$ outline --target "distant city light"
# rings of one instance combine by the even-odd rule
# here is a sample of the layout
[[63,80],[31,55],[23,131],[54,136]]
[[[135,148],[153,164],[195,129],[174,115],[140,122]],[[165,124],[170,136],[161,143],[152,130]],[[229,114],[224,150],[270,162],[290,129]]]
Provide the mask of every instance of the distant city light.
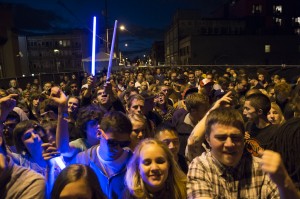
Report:
[[58,49],[54,49],[54,53],[59,53],[59,50]]
[[22,77],[25,77],[25,74],[23,74]]
[[30,74],[33,76],[34,76],[34,74]]
[[121,25],[120,28],[120,30],[126,30],[125,26],[123,25]]
[[128,47],[128,45],[129,44],[125,43],[125,47]]

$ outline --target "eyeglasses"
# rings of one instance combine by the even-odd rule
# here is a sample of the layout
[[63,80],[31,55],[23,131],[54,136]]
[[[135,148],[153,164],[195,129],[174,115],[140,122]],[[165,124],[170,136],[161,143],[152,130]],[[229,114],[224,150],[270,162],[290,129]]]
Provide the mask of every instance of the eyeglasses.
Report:
[[130,145],[131,141],[119,141],[111,139],[108,139],[108,138],[104,131],[101,131],[101,134],[103,138],[104,138],[107,143],[109,147],[116,148],[114,147],[120,146],[121,148],[128,147]]

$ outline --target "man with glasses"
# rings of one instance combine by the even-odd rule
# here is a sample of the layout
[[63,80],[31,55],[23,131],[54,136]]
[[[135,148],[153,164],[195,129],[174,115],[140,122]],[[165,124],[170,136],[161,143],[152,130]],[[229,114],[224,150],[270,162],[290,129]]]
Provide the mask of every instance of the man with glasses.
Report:
[[124,187],[124,176],[126,172],[126,166],[132,154],[129,150],[125,150],[124,148],[129,146],[130,142],[130,136],[132,129],[132,125],[130,121],[126,115],[121,112],[117,111],[112,111],[105,114],[101,121],[99,131],[97,132],[97,136],[100,141],[99,145],[94,146],[87,150],[78,154],[71,162],[76,163],[88,165],[94,170],[98,177],[102,191],[106,196],[108,198],[121,198]]

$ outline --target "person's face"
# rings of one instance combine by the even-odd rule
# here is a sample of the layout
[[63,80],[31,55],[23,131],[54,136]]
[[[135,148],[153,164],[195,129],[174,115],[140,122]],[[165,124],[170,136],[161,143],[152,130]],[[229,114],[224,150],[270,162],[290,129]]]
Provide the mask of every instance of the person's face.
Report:
[[137,80],[141,82],[143,79],[143,74],[141,73],[139,73],[137,77]]
[[246,100],[244,104],[243,115],[250,120],[254,121],[258,116],[256,109],[251,105],[250,101]]
[[121,156],[123,152],[123,148],[126,147],[128,147],[130,143],[130,135],[125,133],[113,132],[105,132],[101,130],[100,143],[101,149],[103,153],[103,156],[105,156],[105,160],[110,161],[115,160]]
[[167,156],[161,147],[157,145],[150,144],[143,147],[140,152],[139,165],[139,169],[140,175],[147,189],[152,193],[162,190],[165,185],[166,180],[167,180],[169,168],[170,166],[167,159]]
[[64,76],[64,81],[68,82],[69,81],[69,77],[68,76]]
[[142,82],[141,85],[141,90],[144,91],[148,90],[148,87],[147,82]]
[[137,145],[145,136],[145,125],[141,122],[137,121],[133,121],[131,122],[133,127],[132,132],[130,135],[131,142],[135,145]]
[[16,88],[17,85],[16,80],[11,80],[10,83],[11,87]]
[[61,82],[60,85],[61,89],[64,89],[66,85],[64,82]]
[[71,92],[74,92],[78,91],[78,86],[75,84],[71,84],[70,87],[71,88]]
[[33,99],[32,103],[33,107],[38,107],[39,105],[39,98],[35,99]]
[[249,83],[245,80],[242,80],[241,82],[237,84],[237,90],[241,92],[246,90],[247,88],[247,84]]
[[39,80],[38,79],[34,79],[33,82],[35,84],[39,84]]
[[211,131],[209,137],[206,137],[206,139],[209,144],[211,148],[211,154],[221,163],[226,166],[235,167],[239,162],[242,156],[244,148],[244,136],[242,132],[238,129],[236,127],[224,125],[216,123],[211,126]]
[[158,94],[155,100],[157,104],[158,103],[160,105],[162,105],[166,103],[165,96],[164,94]]
[[143,100],[133,99],[130,107],[129,108],[128,112],[134,114],[142,114],[143,109],[145,104]]
[[100,129],[100,126],[97,120],[89,120],[86,125],[86,134],[88,139],[94,139],[92,140],[98,139],[97,136]]
[[171,152],[173,153],[174,157],[176,157],[179,151],[180,145],[179,138],[173,133],[169,131],[165,131],[159,135],[158,139],[167,145]]
[[68,101],[68,112],[71,113],[76,112],[78,109],[79,104],[78,99],[74,98],[70,98]]
[[271,108],[267,116],[268,120],[273,124],[280,124],[281,120],[280,122],[281,116],[278,112],[279,111],[277,111],[273,108]]
[[161,73],[160,69],[157,69],[156,72],[157,74],[161,74]]
[[274,88],[270,89],[270,91],[268,93],[269,97],[275,97],[275,95]]
[[172,73],[171,76],[171,80],[174,81],[177,79],[177,74],[176,73]]
[[168,96],[169,88],[170,87],[165,85],[161,87],[161,92],[162,92],[167,96]]
[[127,80],[129,77],[129,73],[126,72],[124,75]]
[[81,178],[81,179],[78,180],[74,182],[72,182],[66,185],[62,190],[60,194],[59,198],[65,198],[63,199],[72,198],[88,199],[92,199],[92,192],[89,186],[85,180]]
[[206,78],[208,81],[208,82],[212,82],[213,80],[211,75],[207,75]]
[[31,154],[38,150],[42,151],[42,146],[41,148],[42,141],[37,131],[32,128],[31,128],[24,132],[24,133],[22,137],[21,138],[26,148],[30,154]]
[[104,89],[101,89],[97,91],[97,99],[100,104],[103,105],[108,103],[109,98],[108,94],[105,93]]
[[258,77],[259,82],[260,81],[264,81],[264,79],[265,79],[263,74],[259,74]]
[[45,92],[46,90],[48,92],[51,88],[51,84],[50,83],[46,83],[43,88]]
[[27,83],[26,88],[28,90],[30,90],[31,86],[31,84],[29,83]]
[[281,80],[278,78],[274,78],[274,83],[276,84],[280,82]]
[[190,74],[188,75],[189,81],[190,83],[194,83],[195,82],[195,78],[194,74]]
[[198,77],[202,76],[201,75],[201,71],[200,70],[196,70],[195,72],[195,76]]

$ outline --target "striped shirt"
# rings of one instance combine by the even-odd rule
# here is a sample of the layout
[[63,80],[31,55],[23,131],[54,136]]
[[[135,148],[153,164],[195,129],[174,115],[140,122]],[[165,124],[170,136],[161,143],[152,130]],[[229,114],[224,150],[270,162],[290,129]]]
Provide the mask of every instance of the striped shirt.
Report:
[[206,197],[222,199],[241,199],[245,198],[249,199],[280,198],[277,186],[271,180],[267,174],[261,170],[259,163],[259,159],[250,155],[250,154],[245,151],[238,165],[234,168],[224,166],[209,153],[204,153],[200,156],[196,157],[191,163],[189,167],[187,187],[187,192],[188,198],[194,198]]

